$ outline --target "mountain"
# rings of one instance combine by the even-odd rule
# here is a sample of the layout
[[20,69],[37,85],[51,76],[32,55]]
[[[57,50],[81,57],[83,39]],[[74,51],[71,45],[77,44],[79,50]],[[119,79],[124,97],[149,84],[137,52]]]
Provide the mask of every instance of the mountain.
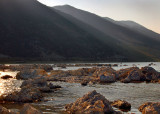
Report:
[[[152,60],[152,58],[140,53],[133,50],[129,50],[125,48],[118,44],[119,42],[114,39],[110,36],[105,35],[100,31],[96,30],[94,27],[88,26],[82,22],[76,19],[69,16],[67,17],[62,16],[62,13],[58,12],[55,10],[40,3],[36,0],[0,0],[0,57],[0,61],[14,61],[18,60],[29,61],[71,61],[75,60],[80,61],[84,60],[87,61],[98,61],[102,60],[109,61],[131,61]],[[137,53],[135,57],[132,57],[133,53]]]
[[155,39],[160,40],[160,34],[157,33],[151,30],[150,30],[143,26],[133,21],[116,21],[107,17],[105,17],[103,18],[113,23],[120,25],[124,27],[126,27],[133,30],[137,32],[141,32],[140,33],[148,36]]
[[122,46],[127,49],[128,48],[132,49],[130,50],[135,50],[135,52],[138,52],[152,58],[157,61],[160,57],[160,44],[160,40],[157,36],[155,39],[152,35],[152,38],[150,35],[140,32],[128,27],[120,25],[114,22],[114,20],[110,19],[104,19],[104,18],[92,13],[78,9],[68,5],[63,5],[65,6],[57,6],[53,7],[53,8],[69,15],[88,25],[89,25],[102,32],[106,35],[109,36],[117,41],[119,41],[121,46]]

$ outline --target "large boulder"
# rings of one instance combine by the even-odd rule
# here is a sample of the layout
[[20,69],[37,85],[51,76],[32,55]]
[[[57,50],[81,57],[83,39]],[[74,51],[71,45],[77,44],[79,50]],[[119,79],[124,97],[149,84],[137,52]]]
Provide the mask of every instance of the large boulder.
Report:
[[16,79],[20,79],[25,80],[37,77],[48,76],[47,72],[45,70],[41,69],[27,69],[23,70],[18,73],[17,72]]
[[141,114],[160,114],[160,102],[147,102],[145,103],[139,107],[139,111],[143,113]]
[[131,104],[126,101],[122,100],[117,100],[115,101],[114,101],[111,105],[116,108],[118,108],[125,111],[130,111],[131,107]]
[[20,114],[41,114],[43,113],[39,110],[38,110],[30,105],[29,104],[25,104],[21,110],[20,109]]
[[73,103],[66,105],[66,107],[65,107],[67,112],[71,114],[75,113],[80,114],[97,114],[95,113],[100,114],[109,114],[116,113],[111,106],[109,101],[103,96],[99,93],[98,94],[95,90],[91,92],[90,92],[82,97],[83,98],[80,98]]

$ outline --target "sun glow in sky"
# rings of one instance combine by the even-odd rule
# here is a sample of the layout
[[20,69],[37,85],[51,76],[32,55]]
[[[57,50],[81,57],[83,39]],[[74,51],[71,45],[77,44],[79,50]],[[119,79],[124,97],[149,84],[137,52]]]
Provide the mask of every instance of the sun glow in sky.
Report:
[[83,10],[85,10],[96,14],[100,16],[107,17],[111,18],[115,20],[131,20],[136,22],[158,33],[160,33],[160,0],[37,0],[48,6],[64,5],[67,4]]

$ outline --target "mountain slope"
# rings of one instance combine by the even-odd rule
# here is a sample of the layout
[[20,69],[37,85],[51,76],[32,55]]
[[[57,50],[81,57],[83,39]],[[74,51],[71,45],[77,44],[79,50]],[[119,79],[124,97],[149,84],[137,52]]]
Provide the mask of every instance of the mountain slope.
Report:
[[154,39],[160,40],[160,34],[153,32],[155,31],[150,30],[143,26],[133,21],[116,21],[107,17],[105,17],[103,18],[109,21],[118,25],[120,25],[124,27],[126,27],[133,30],[137,32],[141,32],[140,33],[148,36]]
[[101,17],[86,11],[80,10],[68,5],[63,5],[65,6],[55,6],[54,9],[56,9],[60,11],[70,15],[79,20],[91,26],[109,36],[115,39],[116,40],[120,41],[121,45],[128,48],[128,47],[131,48],[136,51],[151,57],[156,59],[156,60],[160,58],[160,54],[158,54],[160,49],[160,40],[157,38],[153,38],[147,35],[148,34],[143,34],[134,30],[133,29],[122,26],[115,23],[111,20],[107,20]]
[[[1,61],[5,59],[10,60],[44,60],[42,61],[49,60],[61,60],[65,61],[74,60],[92,60],[121,61],[140,61],[145,58],[145,60],[153,60],[145,55],[138,52],[136,57],[131,57],[130,53],[135,52],[130,50],[127,54],[123,47],[117,45],[117,43],[111,40],[106,40],[107,38],[112,39],[110,36],[100,35],[101,39],[98,36],[99,31],[96,35],[91,33],[96,30],[90,26],[88,30],[88,28],[75,23],[76,21],[72,21],[61,15],[54,10],[40,3],[36,0],[0,0],[0,41],[1,39],[0,46],[0,59]],[[103,39],[105,37],[105,43]]]

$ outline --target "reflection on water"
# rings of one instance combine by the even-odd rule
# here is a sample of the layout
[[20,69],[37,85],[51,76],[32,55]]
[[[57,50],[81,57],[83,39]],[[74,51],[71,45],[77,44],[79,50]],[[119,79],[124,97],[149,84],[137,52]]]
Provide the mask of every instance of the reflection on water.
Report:
[[21,89],[19,88],[22,82],[23,81],[18,81],[14,79],[7,79],[9,80],[0,79],[0,97],[2,95],[6,95],[15,91],[19,91]]

